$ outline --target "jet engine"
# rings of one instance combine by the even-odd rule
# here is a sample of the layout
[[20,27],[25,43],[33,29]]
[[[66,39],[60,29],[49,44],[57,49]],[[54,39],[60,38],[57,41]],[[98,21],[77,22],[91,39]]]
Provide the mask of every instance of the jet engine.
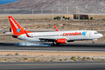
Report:
[[60,43],[64,43],[62,44],[67,43],[67,41],[64,37],[63,39],[57,39],[57,41],[55,42]]

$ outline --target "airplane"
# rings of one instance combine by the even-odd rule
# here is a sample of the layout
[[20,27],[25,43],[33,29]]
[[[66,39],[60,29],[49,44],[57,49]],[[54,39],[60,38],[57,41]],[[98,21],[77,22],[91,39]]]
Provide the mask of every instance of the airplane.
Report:
[[52,42],[52,45],[66,44],[68,42],[72,42],[80,40],[93,40],[93,41],[98,39],[102,37],[103,37],[103,35],[97,32],[98,31],[88,30],[76,30],[66,31],[62,31],[58,30],[58,29],[55,24],[54,26],[56,30],[57,31],[45,32],[33,32],[25,30],[25,28],[22,28],[19,24],[12,16],[8,16],[10,23],[13,34],[12,35],[13,37],[18,39],[23,40],[35,42]]

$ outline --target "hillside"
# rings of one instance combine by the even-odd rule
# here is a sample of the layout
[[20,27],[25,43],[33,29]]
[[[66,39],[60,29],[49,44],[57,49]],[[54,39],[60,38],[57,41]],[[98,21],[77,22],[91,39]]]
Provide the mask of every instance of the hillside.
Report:
[[99,13],[104,14],[105,10],[105,0],[20,0],[12,3],[1,5],[0,6],[0,13],[2,14],[6,14],[4,13],[8,14],[12,13],[11,14],[21,13],[19,14],[28,14],[35,13],[33,14],[42,13],[49,14],[53,13],[58,14],[58,13],[63,14],[70,13],[68,14],[79,13],[94,13],[98,14],[96,13],[101,14]]

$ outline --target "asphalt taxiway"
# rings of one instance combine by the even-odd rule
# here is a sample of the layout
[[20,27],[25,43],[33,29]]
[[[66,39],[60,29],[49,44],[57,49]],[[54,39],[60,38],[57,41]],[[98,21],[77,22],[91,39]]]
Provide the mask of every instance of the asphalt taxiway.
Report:
[[0,63],[0,70],[105,70],[105,62],[7,62],[5,63]]
[[40,50],[44,51],[42,50],[47,51],[83,51],[96,52],[105,52],[105,44],[74,44],[76,43],[69,44],[65,44],[58,46],[22,46],[16,45],[19,43],[0,43],[0,50]]

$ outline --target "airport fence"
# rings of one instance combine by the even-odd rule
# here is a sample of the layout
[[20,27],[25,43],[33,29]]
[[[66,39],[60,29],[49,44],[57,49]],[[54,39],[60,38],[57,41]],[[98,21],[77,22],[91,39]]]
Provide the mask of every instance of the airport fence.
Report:
[[55,9],[50,10],[42,9],[38,10],[30,9],[0,9],[0,14],[73,14],[73,13],[66,11],[62,11],[61,9],[53,10]]

